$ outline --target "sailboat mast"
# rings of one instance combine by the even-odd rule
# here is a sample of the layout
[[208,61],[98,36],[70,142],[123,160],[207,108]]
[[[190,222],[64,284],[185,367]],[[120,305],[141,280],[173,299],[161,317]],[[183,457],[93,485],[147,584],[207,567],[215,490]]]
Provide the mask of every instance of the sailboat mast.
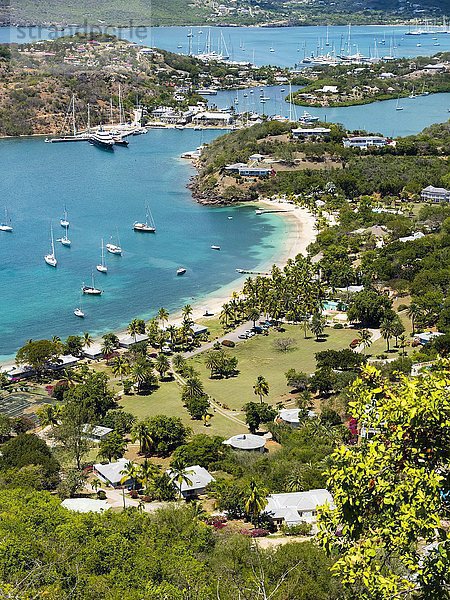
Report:
[[75,111],[75,95],[73,95],[72,98],[72,112],[73,130],[73,135],[76,136],[76,130]]
[[90,133],[91,126],[90,125],[90,103],[88,103],[87,106],[87,118],[88,120],[87,125],[88,133]]

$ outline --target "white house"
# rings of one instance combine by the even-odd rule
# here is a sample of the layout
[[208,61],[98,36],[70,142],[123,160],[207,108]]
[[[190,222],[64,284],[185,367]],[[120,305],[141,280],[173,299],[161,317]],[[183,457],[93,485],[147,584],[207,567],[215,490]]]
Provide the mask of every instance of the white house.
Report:
[[404,237],[398,238],[398,241],[403,243],[417,240],[422,238],[426,236],[425,235],[423,232],[414,232],[412,235]]
[[[204,468],[198,465],[185,468],[184,472],[189,482],[185,481],[181,482],[181,494],[185,499],[195,497],[205,493],[205,490],[208,484],[215,481],[214,477]],[[169,469],[165,472],[171,477],[172,473],[171,469]],[[180,490],[177,482],[173,483],[179,492]]]
[[91,426],[87,424],[83,426],[83,431],[85,439],[98,443],[105,439],[113,430],[111,428],[100,426]]
[[431,201],[436,203],[443,202],[450,202],[450,190],[443,188],[435,187],[430,185],[425,188],[421,191],[421,199],[424,201]]
[[264,452],[266,440],[264,437],[252,434],[238,434],[224,441],[223,443],[230,446],[235,449],[239,450]]
[[353,147],[357,148],[366,149],[371,146],[376,147],[385,147],[388,143],[388,139],[384,137],[378,136],[353,136],[355,137],[350,137],[343,140],[344,147]]
[[268,513],[274,524],[278,527],[284,524],[291,526],[306,522],[312,524],[316,523],[317,509],[318,507],[328,503],[332,508],[334,507],[332,495],[325,489],[314,489],[309,491],[288,493],[272,494],[267,497],[268,502],[264,510],[265,513]]
[[[298,428],[300,424],[300,412],[304,411],[301,409],[295,408],[293,409],[284,409],[280,410],[278,415],[278,419],[284,423],[289,425],[294,428]],[[307,412],[307,418],[314,418],[317,414],[311,410]]]
[[332,130],[330,128],[320,127],[316,127],[314,128],[300,128],[292,129],[292,135],[294,139],[308,138],[309,137],[316,136],[318,137],[329,134]]
[[93,472],[103,481],[107,484],[116,487],[123,485],[130,488],[133,483],[131,479],[121,483],[121,481],[124,476],[122,472],[125,468],[125,466],[129,461],[123,457],[114,462],[103,464],[99,463],[93,465]]
[[94,343],[89,346],[89,347],[85,345],[83,348],[83,354],[86,358],[93,359],[97,359],[102,357],[103,356],[102,349],[102,345],[99,343]]
[[438,337],[439,337],[445,334],[438,332],[434,332],[428,331],[430,332],[425,332],[417,334],[415,337],[419,342],[421,345],[425,345],[431,342]]

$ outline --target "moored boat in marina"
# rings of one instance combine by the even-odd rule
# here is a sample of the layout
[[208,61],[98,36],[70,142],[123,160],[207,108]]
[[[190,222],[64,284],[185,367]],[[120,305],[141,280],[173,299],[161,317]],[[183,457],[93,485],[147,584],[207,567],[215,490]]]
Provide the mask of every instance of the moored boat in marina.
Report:
[[104,243],[102,238],[101,243],[101,263],[96,266],[97,271],[107,274],[108,268],[105,263],[104,254]]
[[178,270],[177,268],[177,276],[181,276],[185,274],[186,273],[186,269],[182,267],[181,266]]
[[0,231],[8,232],[12,232],[13,230],[12,223],[11,225],[11,220],[8,214],[7,208],[5,206],[5,218],[4,222],[0,223]]
[[92,271],[91,280],[91,285],[87,285],[83,283],[82,288],[82,293],[88,295],[93,295],[98,296],[102,294],[102,290],[98,288],[95,287],[94,275]]
[[114,137],[111,132],[105,131],[101,126],[97,131],[91,134],[89,138],[89,142],[93,145],[105,150],[113,151],[115,142]]

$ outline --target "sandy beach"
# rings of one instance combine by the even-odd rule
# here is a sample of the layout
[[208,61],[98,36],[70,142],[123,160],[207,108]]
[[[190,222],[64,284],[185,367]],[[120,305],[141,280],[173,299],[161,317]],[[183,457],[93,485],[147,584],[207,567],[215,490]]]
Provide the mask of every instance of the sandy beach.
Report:
[[[256,204],[263,210],[269,210],[276,211],[279,218],[287,219],[289,223],[289,230],[279,255],[275,258],[254,268],[260,272],[269,272],[274,263],[280,267],[284,267],[290,258],[294,258],[299,254],[306,255],[308,246],[315,240],[317,233],[315,226],[315,218],[308,210],[281,200],[261,199]],[[217,316],[221,311],[222,307],[230,298],[234,291],[239,292],[248,275],[241,275],[231,283],[222,287],[201,300],[192,303],[194,321],[204,317],[207,309],[209,315]],[[181,324],[181,310],[170,316],[170,323],[176,325]]]

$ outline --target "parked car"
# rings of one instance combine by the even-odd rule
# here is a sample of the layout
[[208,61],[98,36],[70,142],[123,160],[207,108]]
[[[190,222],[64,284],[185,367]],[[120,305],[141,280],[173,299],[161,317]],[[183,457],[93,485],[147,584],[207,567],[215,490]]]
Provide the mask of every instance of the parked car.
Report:
[[161,352],[165,354],[170,354],[171,352],[171,348],[169,346],[165,345],[163,347],[162,345]]
[[350,348],[354,349],[358,346],[359,346],[361,342],[360,341],[359,339],[353,339],[350,344],[349,343]]
[[237,338],[242,339],[248,339],[248,335],[245,333],[243,333],[237,336],[239,337]]

